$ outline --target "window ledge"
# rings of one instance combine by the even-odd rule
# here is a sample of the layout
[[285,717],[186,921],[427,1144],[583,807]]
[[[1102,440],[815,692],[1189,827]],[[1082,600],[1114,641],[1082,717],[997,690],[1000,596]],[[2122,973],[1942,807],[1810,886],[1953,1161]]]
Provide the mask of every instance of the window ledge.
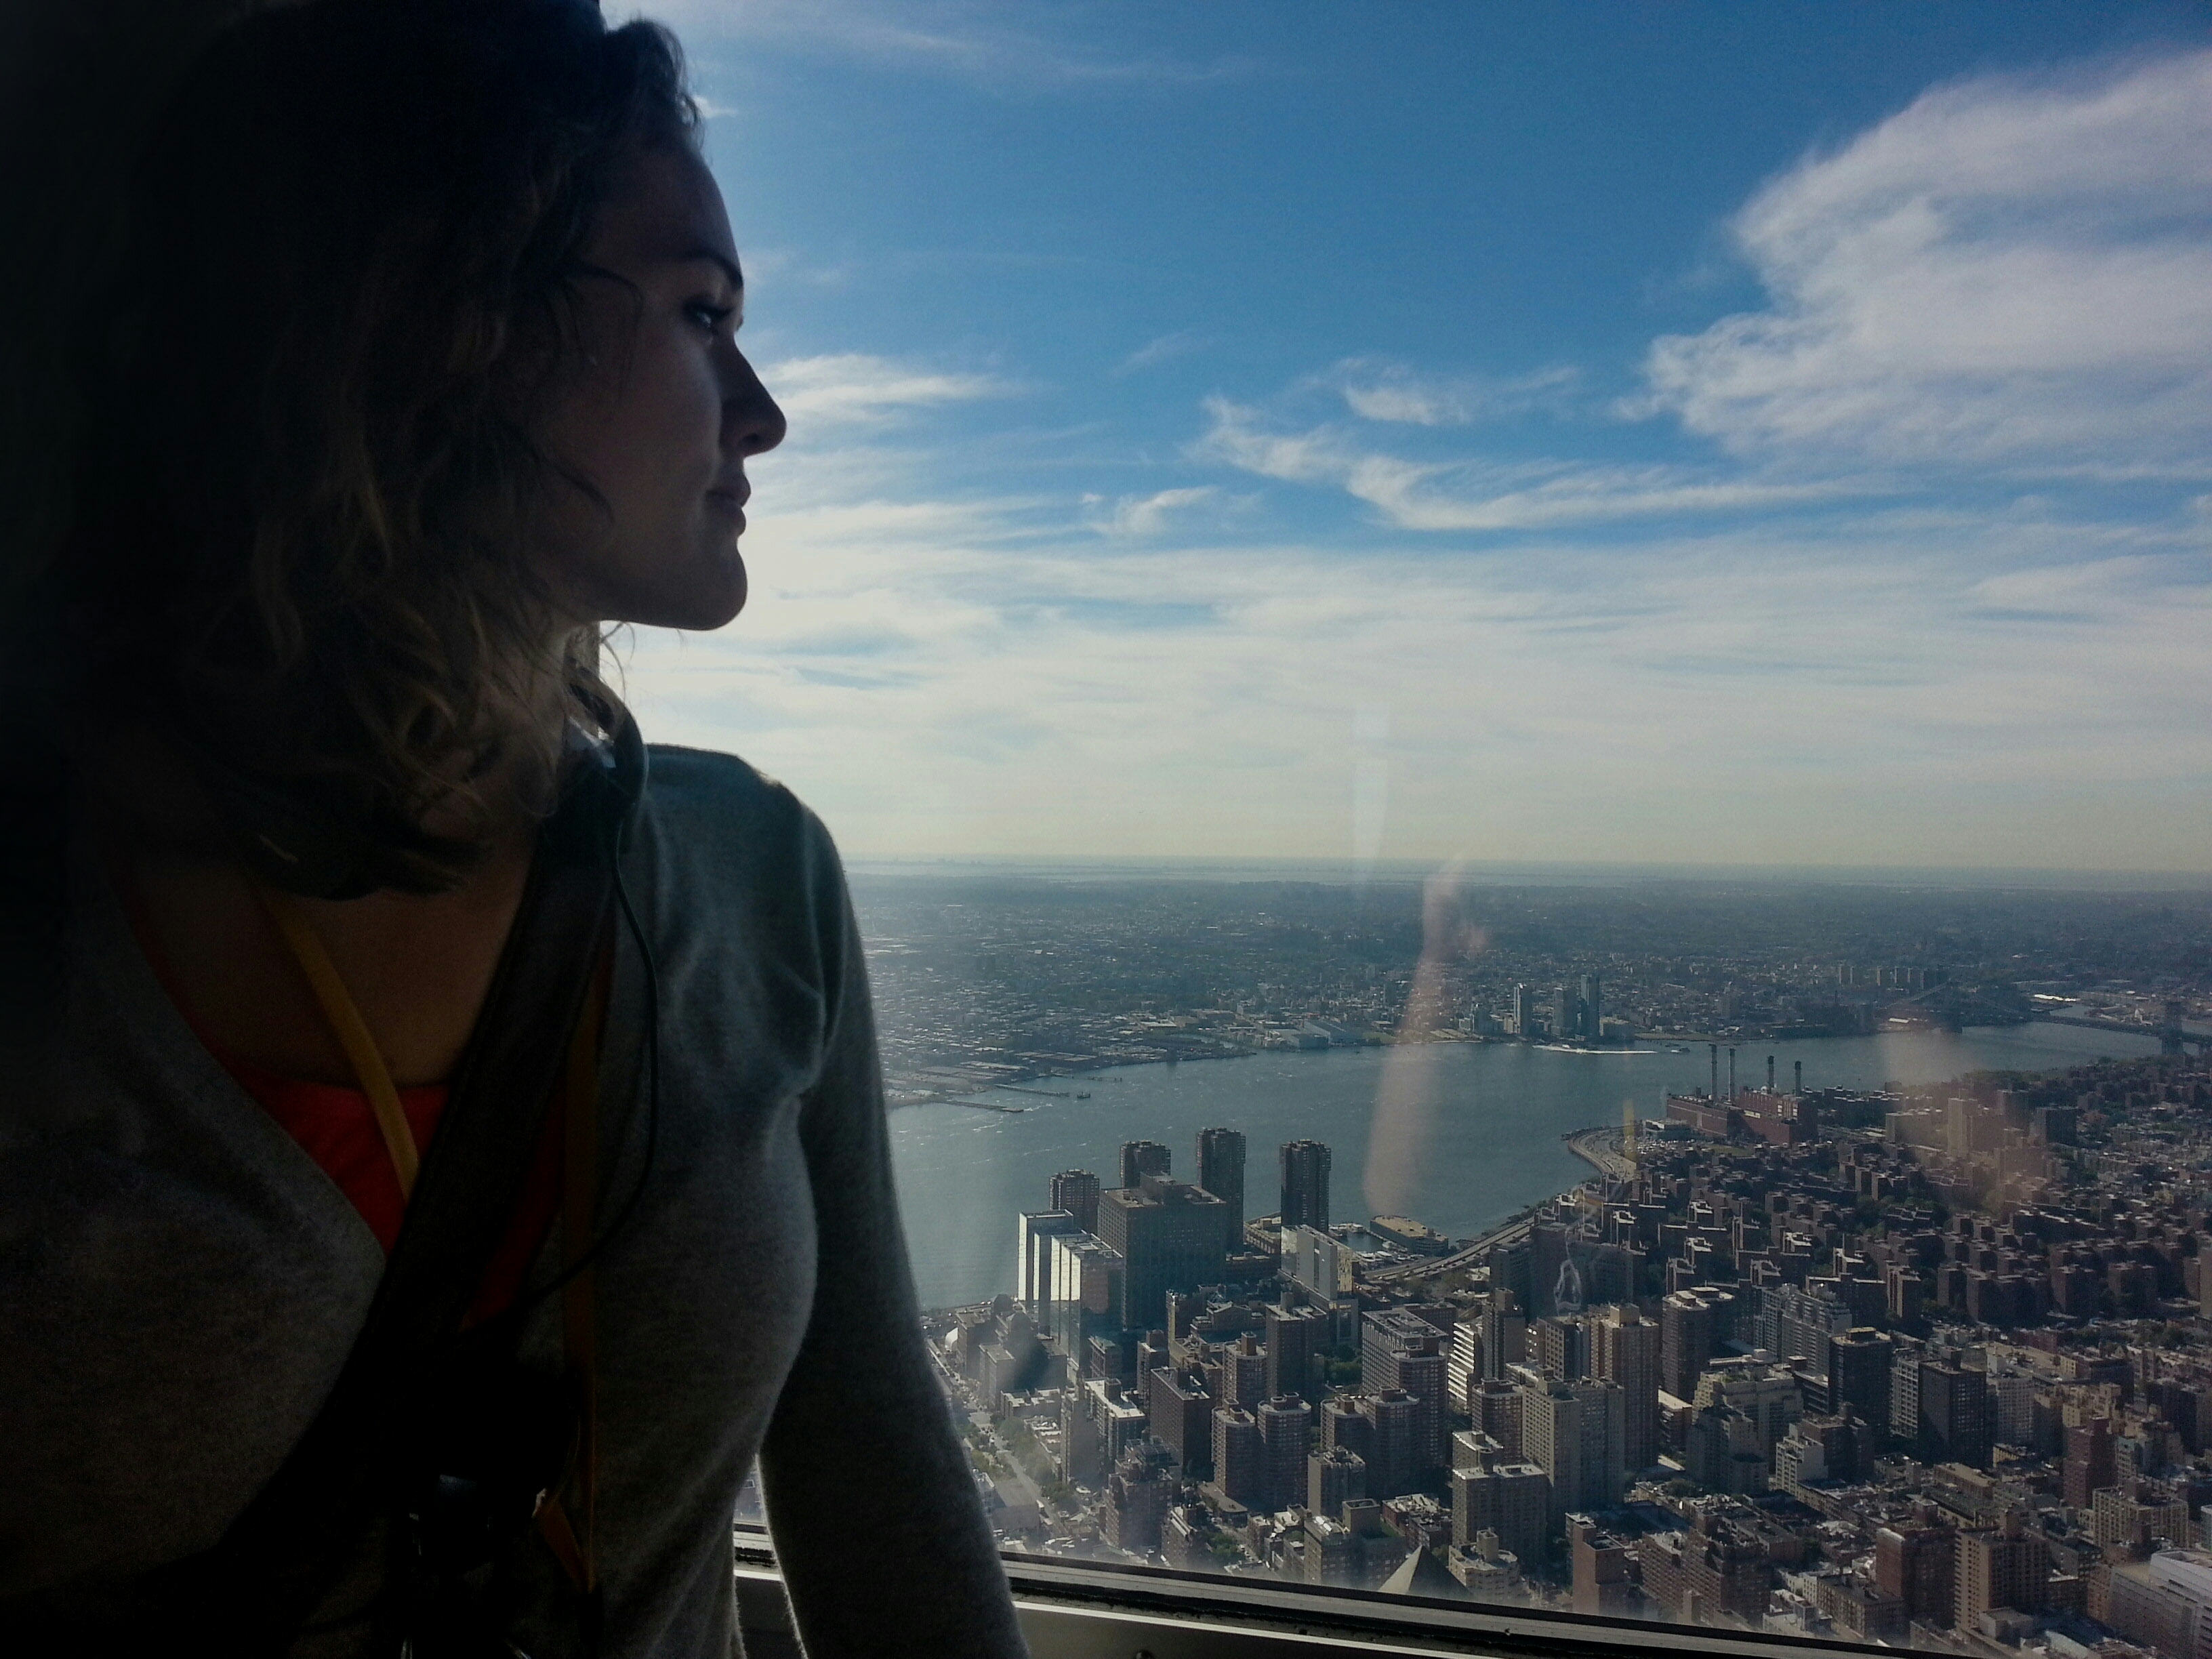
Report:
[[[1894,1650],[1828,1640],[1780,1639],[1748,1632],[1337,1591],[1313,1591],[1276,1582],[1015,1559],[1006,1563],[1019,1620],[1036,1659],[1263,1659],[1263,1656],[1343,1653],[1394,1655],[1474,1654],[1571,1659],[1624,1653],[1727,1655],[1741,1659],[1806,1659],[1806,1655],[1887,1655]],[[780,1577],[766,1549],[740,1546],[736,1575],[740,1615],[749,1652],[765,1659],[798,1652]]]

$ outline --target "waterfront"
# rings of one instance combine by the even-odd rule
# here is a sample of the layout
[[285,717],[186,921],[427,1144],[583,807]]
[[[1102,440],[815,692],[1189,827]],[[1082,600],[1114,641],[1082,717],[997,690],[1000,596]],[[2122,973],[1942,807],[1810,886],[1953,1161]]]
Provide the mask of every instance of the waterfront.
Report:
[[[1216,1123],[1243,1131],[1251,1145],[1247,1211],[1261,1214],[1275,1208],[1275,1146],[1297,1138],[1322,1139],[1334,1148],[1334,1219],[1364,1219],[1370,1130],[1393,1055],[1402,1068],[1409,1050],[1362,1048],[1118,1068],[1029,1085],[1048,1092],[1014,1097],[1023,1110],[982,1110],[951,1103],[909,1107],[892,1113],[890,1129],[908,1240],[923,1305],[943,1306],[982,1299],[1010,1288],[1015,1213],[1044,1206],[1050,1175],[1067,1168],[1089,1168],[1113,1184],[1121,1142],[1146,1138],[1170,1146],[1177,1173],[1189,1175],[1195,1131]],[[1576,1129],[1619,1123],[1625,1103],[1651,1118],[1665,1092],[1702,1086],[1709,1078],[1706,1050],[1571,1053],[1511,1043],[1440,1043],[1418,1051],[1425,1088],[1419,1146],[1405,1159],[1405,1212],[1454,1237],[1472,1236],[1527,1205],[1573,1186],[1590,1171],[1560,1137]],[[2156,1053],[2154,1038],[2041,1024],[1804,1041],[1738,1048],[1738,1081],[1763,1084],[1766,1054],[1774,1054],[1782,1087],[1802,1060],[1807,1088],[1936,1082],[1974,1069],[2051,1069],[2093,1059]]]

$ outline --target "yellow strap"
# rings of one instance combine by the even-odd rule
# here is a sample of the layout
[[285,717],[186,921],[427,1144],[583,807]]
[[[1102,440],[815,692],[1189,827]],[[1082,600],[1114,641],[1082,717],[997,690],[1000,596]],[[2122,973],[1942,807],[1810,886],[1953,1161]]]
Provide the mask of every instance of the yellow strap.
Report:
[[256,890],[318,1000],[332,1032],[346,1053],[362,1089],[370,1103],[404,1199],[410,1198],[419,1167],[419,1152],[390,1073],[343,981],[297,898],[256,883]]
[[[301,969],[371,1103],[404,1196],[411,1196],[420,1156],[389,1072],[338,973],[299,902],[294,896],[256,884],[256,890]],[[611,955],[603,952],[590,996],[572,1034],[561,1085],[564,1138],[563,1258],[572,1267],[589,1244],[596,1211],[597,1091],[599,1031],[611,988]],[[556,1495],[548,1495],[536,1514],[539,1528],[570,1578],[588,1593],[597,1585],[594,1539],[597,1485],[596,1348],[592,1272],[587,1267],[570,1278],[563,1291],[564,1346],[582,1387],[583,1411],[577,1477],[580,1529]]]

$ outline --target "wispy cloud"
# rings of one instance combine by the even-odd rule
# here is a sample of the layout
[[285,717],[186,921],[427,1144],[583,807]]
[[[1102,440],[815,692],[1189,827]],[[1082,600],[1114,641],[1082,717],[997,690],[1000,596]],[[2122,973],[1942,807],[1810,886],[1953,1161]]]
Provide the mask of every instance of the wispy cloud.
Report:
[[1733,221],[1735,243],[1772,296],[1770,307],[1653,343],[1644,412],[1666,410],[1737,451],[1897,462],[2067,467],[2111,457],[2187,476],[2212,463],[2212,51],[2057,76],[1985,77],[1936,89],[1834,153],[1809,158],[1760,191]]
[[1412,459],[1367,447],[1339,426],[1285,432],[1269,429],[1259,410],[1216,396],[1204,402],[1209,427],[1190,448],[1194,459],[1223,463],[1249,473],[1289,482],[1334,485],[1379,510],[1387,524],[1412,531],[1518,531],[1613,520],[1790,507],[1836,497],[1846,488],[1832,481],[1763,480],[1713,470],[1659,465],[1632,465],[1567,461],[1500,463],[1471,459],[1437,462]]
[[1097,528],[1110,535],[1152,538],[1167,530],[1172,520],[1187,509],[1216,501],[1222,493],[1213,486],[1170,488],[1142,496],[1121,496],[1107,507],[1103,497],[1093,497],[1085,504],[1107,509],[1093,521]]
[[1581,378],[1580,370],[1567,365],[1553,366],[1521,376],[1426,375],[1404,364],[1358,357],[1342,362],[1320,379],[1337,391],[1354,414],[1369,421],[1429,426],[1450,426],[1522,415],[1543,408],[1559,409]]
[[1117,375],[1127,375],[1201,350],[1206,343],[1200,335],[1182,330],[1157,337],[1127,356],[1113,371]]
[[1360,553],[1299,538],[1233,547],[1177,535],[1172,508],[1153,539],[1071,543],[1033,501],[932,499],[929,458],[915,452],[902,483],[884,464],[872,502],[803,476],[833,458],[778,458],[748,544],[754,604],[719,638],[644,637],[632,681],[656,735],[739,749],[814,800],[854,851],[1351,854],[1361,752],[1348,737],[1355,710],[1389,708],[1389,857],[1446,855],[1853,862],[1906,860],[2185,868],[2203,862],[2188,813],[2121,810],[2212,773],[2212,731],[2179,714],[2212,701],[2212,601],[2202,535],[2043,514],[1829,528],[1799,537],[1771,523],[1653,535],[1632,556],[1561,531],[1498,555],[1454,548]]
[[1017,383],[993,375],[932,369],[867,354],[846,353],[788,359],[763,367],[763,380],[794,423],[803,421],[816,426],[878,424],[915,409],[1013,395],[1021,389]]

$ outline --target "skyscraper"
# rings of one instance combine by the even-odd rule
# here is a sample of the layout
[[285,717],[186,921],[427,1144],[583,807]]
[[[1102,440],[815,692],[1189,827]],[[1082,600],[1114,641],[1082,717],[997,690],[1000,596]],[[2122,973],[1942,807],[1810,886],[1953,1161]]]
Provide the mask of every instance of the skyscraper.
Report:
[[1334,1520],[1340,1517],[1344,1503],[1367,1496],[1365,1460],[1348,1447],[1339,1445],[1311,1454],[1308,1460],[1307,1506],[1312,1512]]
[[1082,1231],[1096,1233],[1098,1197],[1101,1187],[1098,1176],[1090,1171],[1076,1170],[1060,1172],[1051,1178],[1050,1208],[1066,1212],[1073,1216]]
[[1051,1294],[1051,1238],[1081,1231],[1073,1215],[1056,1208],[1039,1212],[1022,1212],[1018,1218],[1018,1257],[1013,1296],[1034,1314],[1040,1316]]
[[1444,1388],[1445,1362],[1442,1334],[1425,1319],[1400,1310],[1383,1310],[1366,1313],[1362,1319],[1362,1387],[1369,1394],[1405,1393],[1419,1401],[1412,1476],[1418,1484],[1444,1463],[1449,1418]]
[[1977,1468],[1989,1468],[1993,1449],[1986,1374],[1949,1363],[1923,1362],[1919,1367],[1919,1455],[1929,1462],[1955,1462]]
[[1580,1017],[1582,1036],[1591,1041],[1596,1041],[1602,1034],[1601,977],[1595,973],[1586,975],[1582,978]]
[[1145,1174],[1165,1176],[1170,1173],[1171,1154],[1164,1145],[1150,1141],[1133,1141],[1123,1144],[1121,1152],[1121,1186],[1125,1188],[1137,1188]]
[[1301,1139],[1280,1146],[1281,1186],[1280,1222],[1286,1228],[1304,1224],[1325,1231],[1329,1224],[1330,1148],[1322,1142]]
[[1261,1431],[1254,1414],[1240,1407],[1218,1408],[1212,1415],[1212,1459],[1214,1479],[1223,1495],[1232,1501],[1257,1510],[1267,1507],[1267,1466]]
[[1534,1015],[1534,998],[1532,986],[1522,982],[1515,987],[1513,1009],[1516,1035],[1524,1040],[1532,1036]]
[[1368,1462],[1369,1496],[1378,1498],[1394,1498],[1415,1490],[1423,1483],[1419,1468],[1420,1403],[1409,1395],[1395,1390],[1382,1395],[1361,1396],[1359,1407],[1370,1422],[1370,1444],[1364,1455]]
[[1554,988],[1552,1031],[1554,1041],[1563,1042],[1577,1036],[1579,1030],[1579,1000],[1573,986],[1562,984]]
[[1220,1200],[1209,1193],[1155,1173],[1142,1177],[1140,1185],[1104,1192],[1099,1199],[1099,1237],[1122,1258],[1123,1272],[1119,1315],[1122,1327],[1140,1331],[1166,1323],[1166,1292],[1218,1282],[1224,1257]]
[[1726,1322],[1732,1297],[1707,1285],[1674,1291],[1665,1298],[1661,1310],[1661,1386],[1667,1392],[1687,1401],[1693,1396],[1700,1373],[1727,1338]]
[[1633,1471],[1650,1467],[1659,1460],[1661,1423],[1657,1401],[1660,1382],[1660,1328],[1656,1323],[1643,1318],[1632,1304],[1600,1310],[1591,1320],[1593,1375],[1618,1384],[1623,1392],[1625,1420],[1623,1454],[1626,1468]]
[[1522,1389],[1522,1452],[1527,1460],[1542,1468],[1551,1480],[1552,1528],[1556,1530],[1569,1510],[1607,1508],[1619,1503],[1626,1481],[1623,1452],[1625,1419],[1623,1392],[1618,1384],[1595,1380],[1576,1382],[1550,1380]]
[[1878,1445],[1887,1437],[1890,1417],[1890,1387],[1893,1344],[1887,1334],[1872,1328],[1856,1327],[1832,1338],[1828,1345],[1829,1409],[1836,1413],[1847,1410],[1866,1425],[1873,1443]]
[[1312,1419],[1311,1407],[1303,1398],[1292,1395],[1273,1398],[1261,1405],[1257,1413],[1267,1470],[1267,1507],[1278,1510],[1300,1503],[1305,1498],[1309,1432]]
[[1228,1208],[1224,1218],[1226,1232],[1225,1252],[1233,1255],[1243,1249],[1245,1204],[1246,1138],[1242,1132],[1223,1127],[1201,1128],[1197,1138],[1197,1186],[1219,1198]]
[[1321,1372],[1328,1342],[1328,1320],[1319,1310],[1271,1305],[1265,1310],[1267,1391],[1270,1396],[1297,1395],[1316,1401],[1322,1393]]

